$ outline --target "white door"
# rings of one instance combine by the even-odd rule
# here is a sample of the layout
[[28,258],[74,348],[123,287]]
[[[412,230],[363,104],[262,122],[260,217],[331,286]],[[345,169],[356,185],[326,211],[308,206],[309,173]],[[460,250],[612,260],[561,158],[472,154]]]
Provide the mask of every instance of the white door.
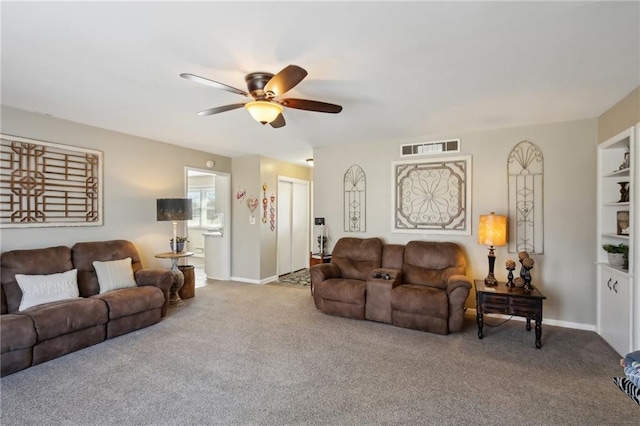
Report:
[[308,210],[308,184],[294,183],[293,184],[291,235],[292,233],[291,246],[291,256],[292,272],[306,267],[309,259],[308,228],[309,221]]
[[279,181],[278,186],[277,217],[277,241],[278,263],[278,275],[286,274],[293,271],[291,264],[292,258],[291,254],[292,236],[291,222],[292,212],[292,201],[293,185],[291,182]]
[[309,250],[309,182],[292,178],[280,177],[278,183],[278,213],[277,217],[278,275],[281,275],[302,269],[308,266]]

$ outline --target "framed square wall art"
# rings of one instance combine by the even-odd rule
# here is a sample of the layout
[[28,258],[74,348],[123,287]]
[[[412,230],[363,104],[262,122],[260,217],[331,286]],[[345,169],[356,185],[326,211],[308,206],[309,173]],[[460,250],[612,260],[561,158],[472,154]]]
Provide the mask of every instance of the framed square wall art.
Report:
[[392,232],[406,233],[471,235],[471,183],[472,169],[471,156],[457,156],[453,157],[442,157],[414,160],[392,161]]
[[103,156],[101,151],[94,150],[12,136],[2,134],[0,138],[0,228],[49,227],[74,226],[99,226],[103,224],[103,187],[102,168]]

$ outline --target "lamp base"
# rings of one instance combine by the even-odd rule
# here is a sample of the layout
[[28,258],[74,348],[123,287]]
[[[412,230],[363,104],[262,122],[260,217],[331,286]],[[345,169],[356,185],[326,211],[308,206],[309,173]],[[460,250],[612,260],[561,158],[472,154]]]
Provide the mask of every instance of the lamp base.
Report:
[[498,282],[493,273],[490,273],[485,279],[484,281],[486,286],[497,286],[498,284]]

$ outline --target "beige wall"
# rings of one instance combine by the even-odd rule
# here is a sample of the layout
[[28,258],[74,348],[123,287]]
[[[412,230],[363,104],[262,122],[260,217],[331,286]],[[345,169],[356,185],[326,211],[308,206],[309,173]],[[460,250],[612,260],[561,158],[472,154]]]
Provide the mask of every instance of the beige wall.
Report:
[[598,141],[602,142],[620,133],[621,131],[634,125],[640,121],[640,86],[639,86],[611,108],[598,117]]
[[[276,196],[277,204],[277,180],[279,175],[304,180],[310,180],[310,168],[289,163],[266,157],[256,155],[233,158],[232,163],[232,191],[243,188],[248,192],[242,203],[232,199],[232,279],[241,280],[257,283],[267,282],[277,276],[277,232],[271,230],[268,215],[266,224],[262,221],[263,215],[262,201],[263,197],[262,185],[267,184],[266,196],[268,200],[272,194]],[[253,213],[255,224],[250,223],[251,213],[246,205],[246,199],[253,196],[259,198],[259,205]]]
[[[172,226],[170,222],[156,222],[156,198],[184,197],[185,193],[185,166],[204,168],[207,160],[215,161],[214,171],[231,172],[231,158],[221,156],[80,124],[40,114],[2,106],[1,111],[2,133],[17,136],[99,150],[103,151],[104,165],[104,225],[96,227],[69,227],[14,229],[6,228],[1,230],[0,250],[36,248],[57,245],[71,245],[79,241],[91,241],[113,239],[129,239],[139,248],[145,267],[170,267],[166,262],[155,258],[154,253],[169,251],[168,241],[172,236]],[[179,233],[184,235],[186,225],[180,224]]]
[[[545,303],[545,320],[581,328],[594,329],[596,319],[595,288],[595,180],[597,133],[596,119],[542,125],[445,135],[427,135],[421,140],[430,141],[461,137],[461,155],[472,155],[472,201],[471,206],[472,236],[456,236],[421,234],[400,234],[391,232],[391,161],[399,160],[400,141],[361,145],[314,148],[314,217],[326,217],[331,247],[341,236],[380,237],[388,243],[405,243],[411,240],[423,240],[456,241],[464,247],[469,262],[468,277],[483,279],[488,271],[487,248],[477,244],[477,220],[479,215],[491,212],[507,214],[507,156],[512,148],[522,140],[528,140],[540,147],[544,156],[544,254],[532,256],[537,264],[532,271],[534,284],[549,298]],[[363,167],[367,179],[366,208],[366,233],[344,233],[343,228],[343,174],[353,163]],[[506,272],[503,266],[506,259],[518,257],[508,252],[507,247],[497,247],[496,275],[499,280],[506,280]],[[466,305],[475,309],[473,290]]]

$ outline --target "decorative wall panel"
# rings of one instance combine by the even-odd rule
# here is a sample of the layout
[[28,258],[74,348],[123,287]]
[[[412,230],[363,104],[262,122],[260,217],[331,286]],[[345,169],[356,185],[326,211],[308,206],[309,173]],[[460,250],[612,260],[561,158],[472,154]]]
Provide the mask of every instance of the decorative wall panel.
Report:
[[362,168],[357,165],[353,165],[345,172],[344,179],[344,232],[365,232],[366,220],[366,176]]
[[509,154],[507,167],[508,171],[509,239],[509,252],[515,252],[525,251],[531,254],[543,254],[543,248],[543,156],[541,150],[533,143],[525,140],[517,144]]
[[99,226],[103,224],[102,203],[102,153],[98,151],[0,134],[0,227],[7,228],[30,227],[83,226]]
[[392,191],[393,195],[392,232],[415,232],[429,234],[452,234],[471,235],[471,156],[458,156],[456,157],[445,157],[417,160],[392,162]]

